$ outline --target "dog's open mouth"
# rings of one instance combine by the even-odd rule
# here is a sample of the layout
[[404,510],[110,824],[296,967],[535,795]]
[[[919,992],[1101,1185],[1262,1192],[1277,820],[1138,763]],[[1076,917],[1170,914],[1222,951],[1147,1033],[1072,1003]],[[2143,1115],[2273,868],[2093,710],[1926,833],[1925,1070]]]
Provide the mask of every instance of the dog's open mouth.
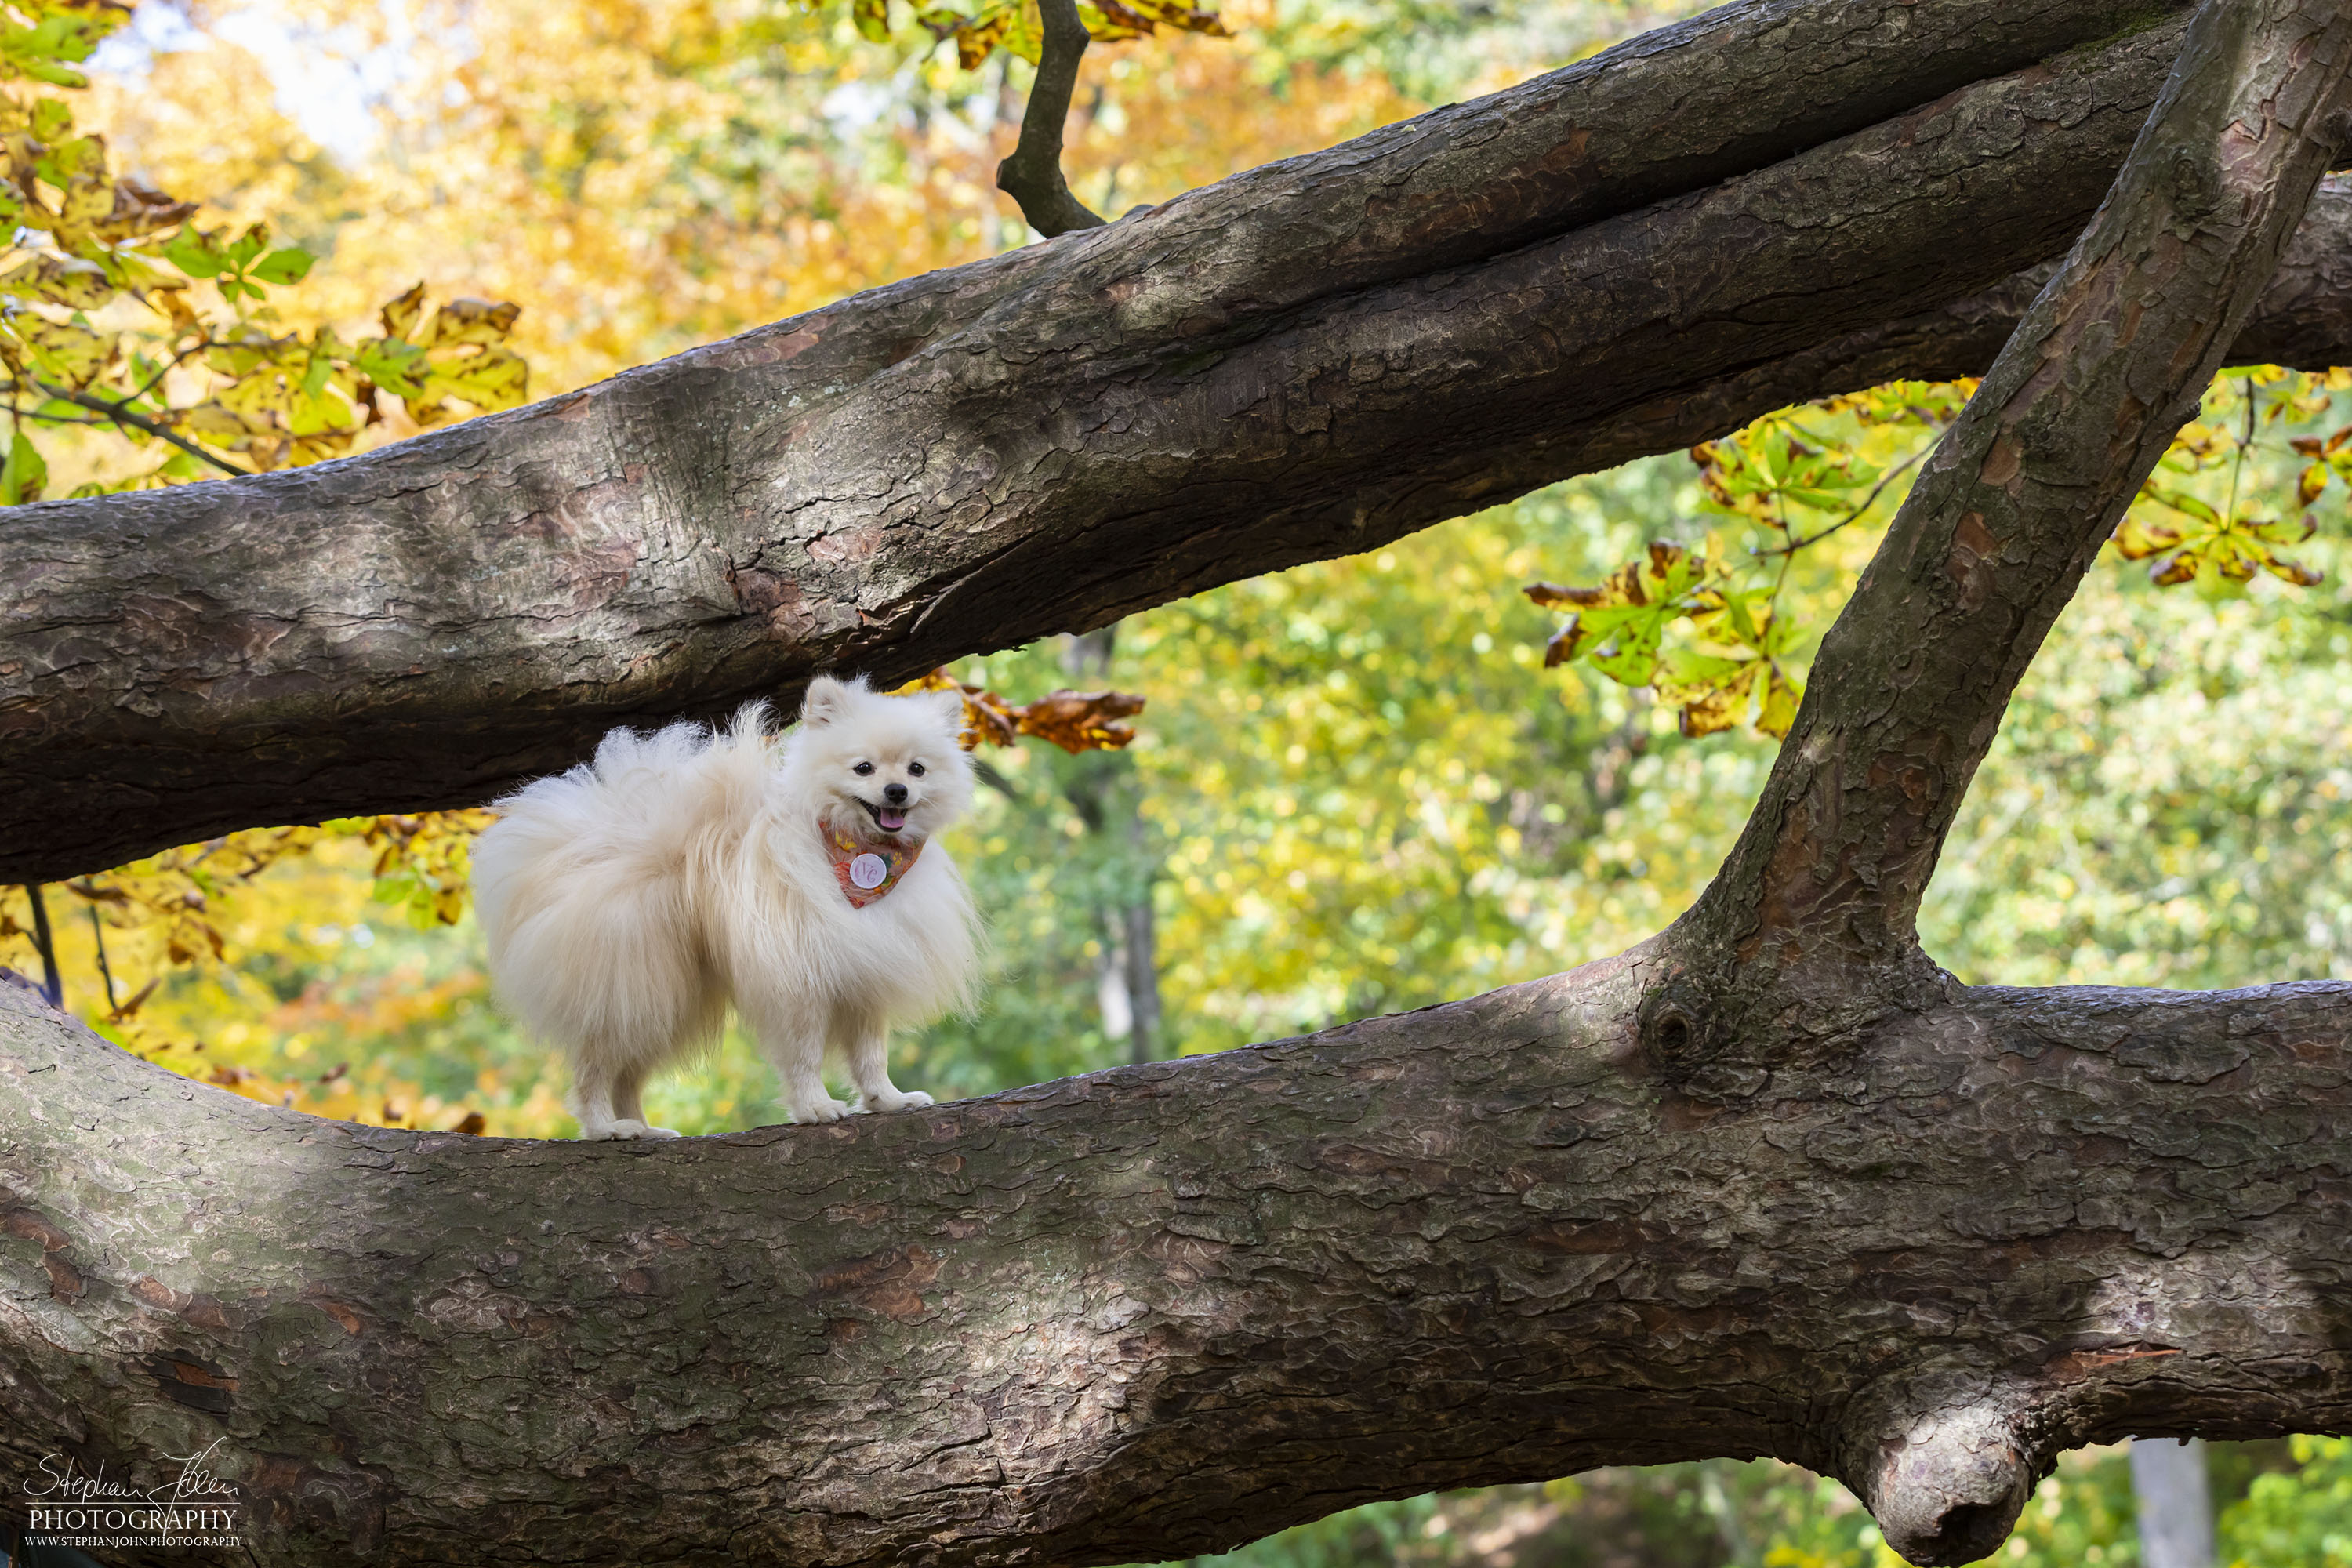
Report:
[[857,797],[853,797],[868,814],[881,831],[894,833],[902,829],[906,824],[908,813],[903,807],[878,806]]

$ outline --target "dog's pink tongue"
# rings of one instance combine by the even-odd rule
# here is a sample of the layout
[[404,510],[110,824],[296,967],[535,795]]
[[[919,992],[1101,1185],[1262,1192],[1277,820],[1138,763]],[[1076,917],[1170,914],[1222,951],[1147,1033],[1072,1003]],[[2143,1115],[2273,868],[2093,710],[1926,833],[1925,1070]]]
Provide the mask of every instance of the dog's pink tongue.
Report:
[[877,813],[878,825],[884,829],[895,831],[904,826],[907,816],[905,810],[884,808]]

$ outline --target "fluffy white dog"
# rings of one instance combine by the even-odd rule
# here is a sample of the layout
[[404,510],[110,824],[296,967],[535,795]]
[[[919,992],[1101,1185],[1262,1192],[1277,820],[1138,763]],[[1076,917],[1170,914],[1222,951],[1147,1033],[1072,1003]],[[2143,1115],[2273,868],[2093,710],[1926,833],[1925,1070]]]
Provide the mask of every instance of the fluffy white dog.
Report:
[[[640,1094],[649,1074],[714,1040],[730,1000],[778,1072],[795,1121],[829,1121],[856,1111],[930,1105],[930,1096],[893,1088],[885,1060],[891,1026],[924,1023],[968,1001],[976,966],[976,913],[955,864],[932,838],[971,804],[971,767],[958,742],[963,705],[955,692],[891,697],[827,677],[810,683],[798,726],[778,742],[766,734],[764,704],[748,705],[722,730],[679,722],[649,736],[621,729],[604,738],[593,762],[508,795],[473,853],[474,885],[497,991],[527,1028],[568,1050],[573,1073],[570,1103],[585,1140],[676,1136],[644,1121]],[[827,1047],[840,1052],[861,1098],[855,1107],[832,1099],[819,1076]]]

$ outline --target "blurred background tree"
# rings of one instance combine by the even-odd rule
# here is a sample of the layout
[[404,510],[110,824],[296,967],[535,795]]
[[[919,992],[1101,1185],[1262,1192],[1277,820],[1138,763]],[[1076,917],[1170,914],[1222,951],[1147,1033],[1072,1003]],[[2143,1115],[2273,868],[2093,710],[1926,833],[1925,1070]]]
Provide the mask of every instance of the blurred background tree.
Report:
[[[1149,1057],[1209,1050],[1473,993],[1610,953],[1670,921],[1712,874],[1765,778],[1773,745],[1763,681],[1706,706],[1691,692],[1750,654],[1801,670],[1951,394],[1915,388],[1893,401],[1792,411],[1710,448],[1573,481],[1355,559],[1318,563],[1142,614],[1101,635],[965,660],[961,679],[1024,698],[1070,684],[1146,693],[1140,740],[1123,752],[1000,750],[958,845],[995,935],[988,1004],[912,1041],[911,1083],[967,1095]],[[970,68],[909,10],[780,0],[270,1],[173,7],[149,0],[90,55],[88,88],[44,82],[123,176],[204,205],[118,241],[191,283],[195,328],[158,302],[120,306],[104,372],[71,389],[120,399],[198,334],[257,334],[277,347],[156,384],[139,407],[162,423],[266,372],[261,428],[188,426],[188,439],[235,467],[306,460],[295,397],[339,396],[350,448],[407,433],[418,414],[362,360],[429,353],[440,318],[402,304],[420,277],[498,303],[457,314],[443,362],[508,353],[545,395],[901,277],[1024,244],[1029,234],[992,179],[1013,138],[1031,67],[1004,50]],[[2115,562],[2078,595],[2012,706],[1922,913],[1927,947],[1964,980],[2217,986],[2352,970],[2352,777],[2342,696],[2352,663],[2340,484],[2305,493],[2347,413],[2341,381],[2270,376],[2217,386],[2200,452],[2164,481],[2214,519],[2151,499],[2139,542],[2160,572],[2191,550],[2186,594]],[[354,1120],[553,1137],[572,1130],[547,1058],[495,1013],[463,894],[466,818],[379,818],[198,847],[49,892],[68,1005],[131,1047],[243,1092]],[[1229,38],[1167,31],[1089,53],[1068,130],[1071,187],[1106,216],[1535,73],[1698,6],[1595,0],[1245,0],[1221,12]],[[1878,1565],[1895,1561],[1843,1489],[1778,1463],[1713,1461],[1359,1509],[1235,1553],[1245,1563]],[[2352,1453],[2336,1439],[2214,1447],[2222,1563],[2352,1566]],[[1562,617],[1520,593],[1528,584],[1602,584],[1659,540],[1721,570],[1662,645],[1663,676],[1603,637],[1547,668]],[[180,481],[218,463],[19,398],[15,500],[89,484]],[[2021,1564],[2137,1562],[2128,1470],[2120,1449],[2069,1457],[2004,1553]],[[688,1131],[780,1120],[765,1068],[732,1037],[704,1068],[656,1086],[653,1114]],[[2291,557],[2313,585],[2221,570],[2229,537],[2282,548],[2310,502],[2325,525]],[[37,972],[24,893],[0,903],[0,962]],[[14,318],[100,321],[27,273]],[[262,243],[236,267],[172,243],[184,229],[226,257],[259,225]],[[1724,595],[1781,618],[1742,644]],[[513,398],[434,400],[419,381],[415,404],[436,418]]]

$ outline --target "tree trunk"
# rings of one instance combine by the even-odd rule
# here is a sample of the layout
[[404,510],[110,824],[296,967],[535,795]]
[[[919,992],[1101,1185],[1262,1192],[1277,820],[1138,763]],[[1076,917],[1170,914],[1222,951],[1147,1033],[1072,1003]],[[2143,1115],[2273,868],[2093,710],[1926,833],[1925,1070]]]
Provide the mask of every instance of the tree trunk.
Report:
[[2130,1449],[2130,1464],[2137,1502],[2141,1568],[2215,1568],[2216,1548],[2205,1445],[2200,1438],[2176,1442],[2159,1439],[2134,1441]]
[[[1999,332],[1982,323],[1958,355],[1937,312],[2063,248],[2107,185],[2164,79],[2181,25],[2137,1],[1784,0],[1718,11],[1515,89],[1225,181],[1102,228],[879,290],[512,414],[468,422],[360,458],[268,477],[12,510],[0,525],[7,572],[0,647],[0,880],[52,880],[235,827],[472,802],[583,757],[606,728],[793,694],[812,670],[837,667],[902,678],[963,653],[1103,625],[1132,610],[1261,572],[1358,550],[1569,475],[1686,444],[1778,405],[1882,376],[1980,369]],[[2342,359],[2340,295],[2315,328],[2301,294],[2253,340]],[[2333,202],[2311,240],[2309,277],[2333,274],[2350,203]]]
[[[1912,1562],[1962,1563],[1992,1550],[2060,1448],[2135,1434],[2236,1437],[2352,1426],[2352,985],[2316,982],[2212,994],[1961,986],[1919,951],[1911,923],[1944,837],[2018,678],[2131,492],[2247,322],[2344,129],[2352,16],[2320,0],[2210,0],[2098,215],[2032,304],[1928,466],[1832,636],[1748,833],[1690,916],[1622,956],[1484,997],[1213,1057],[1138,1066],[904,1115],[638,1145],[545,1143],[350,1128],[252,1104],[135,1062],[21,990],[0,987],[0,1452],[27,1476],[48,1453],[137,1478],[201,1452],[240,1487],[252,1563],[1099,1563],[1210,1551],[1356,1501],[1620,1464],[1771,1453],[1843,1478]],[[1875,300],[1835,332],[1720,320],[1668,300],[1619,343],[1633,390],[1583,387],[1542,313],[1642,274],[1641,236],[1781,194],[1783,220],[1846,153],[1820,148],[1761,175],[1382,294],[1380,283],[1266,325],[1180,264],[1190,229],[1143,223],[964,275],[1040,279],[1156,235],[1175,269],[1069,294],[1109,336],[1195,331],[1234,363],[1392,334],[1360,425],[1401,431],[1417,384],[1427,490],[1321,477],[1375,521],[1341,523],[1270,464],[1284,428],[1307,474],[1356,433],[1303,416],[1357,381],[1206,380],[1274,400],[1151,410],[1074,359],[1013,379],[1096,393],[990,416],[1012,332],[1061,321],[1024,293],[867,384],[877,451],[930,416],[938,454],[863,501],[906,524],[856,534],[885,630],[841,622],[842,647],[971,647],[1061,595],[1092,620],[1264,552],[1328,552],[1469,493],[1473,384],[1548,384],[1570,407],[1637,409],[1829,353],[1875,353],[1984,308],[1865,275],[1876,239],[1811,286]],[[2147,32],[1925,109],[1870,143],[1880,160],[1958,160],[1889,231],[1973,202],[1999,255],[2001,209],[1966,168],[1975,92],[2006,94],[2009,170],[2047,126],[2011,111],[2143,47]],[[489,456],[539,415],[472,431],[481,466],[433,479],[451,440],[320,473],[310,503],[400,474],[445,523],[506,482],[546,497],[551,473]],[[274,801],[314,798],[321,697],[235,682],[153,706],[158,737],[205,710],[291,736]],[[97,755],[126,724],[94,694],[143,656],[95,645],[42,756]],[[840,499],[879,479],[793,455],[834,415],[804,405],[768,487],[726,492],[755,513],[824,471]],[[1108,410],[1162,458],[1199,408],[1223,406],[1232,427],[1192,448],[1210,480],[1103,454]],[[627,695],[586,696],[517,653],[496,718],[579,713]],[[1351,267],[1363,231],[1417,220],[1409,186],[1336,229],[1280,237]],[[31,514],[50,538],[162,515],[112,504]],[[735,645],[718,612],[671,661],[719,671]],[[1438,353],[1510,320],[1519,328],[1473,376]],[[1679,48],[1756,20],[1839,11],[1780,5],[1694,23]],[[1962,11],[1998,32],[2000,7],[1899,7],[1924,37]],[[672,402],[680,429],[785,414]],[[1195,527],[1187,510],[1255,472],[1257,492]],[[354,652],[353,727],[366,731],[376,650]],[[358,536],[384,539],[382,495],[340,512]],[[1759,289],[1783,225],[1755,224],[1755,267]],[[659,405],[677,365],[616,384]],[[1465,198],[1443,245],[1499,216]],[[1629,71],[1682,69],[1672,49],[1633,49]],[[415,677],[448,700],[455,653]],[[1673,381],[1669,339],[1689,346],[1698,381]],[[458,725],[450,768],[488,766]],[[1536,459],[1496,457],[1507,489]]]
[[[1120,895],[1105,900],[1096,912],[1100,950],[1097,961],[1100,1013],[1107,1037],[1123,1043],[1129,1062],[1148,1062],[1159,1057],[1162,1025],[1152,886],[1160,872],[1149,826],[1140,813],[1141,793],[1132,759],[1122,752],[1093,755],[1088,772],[1072,784],[1070,798],[1092,840],[1091,858],[1115,866]],[[1108,685],[1111,676],[1118,623],[1069,637],[1062,658],[1065,672],[1080,685]]]
[[[1129,1063],[1141,1064],[1155,1060],[1162,1054],[1163,1021],[1159,981],[1155,911],[1150,887],[1120,910],[1124,938],[1120,953],[1128,995],[1130,1024],[1127,1054]],[[1139,816],[1130,822],[1130,846],[1139,856],[1142,853],[1145,825]]]

